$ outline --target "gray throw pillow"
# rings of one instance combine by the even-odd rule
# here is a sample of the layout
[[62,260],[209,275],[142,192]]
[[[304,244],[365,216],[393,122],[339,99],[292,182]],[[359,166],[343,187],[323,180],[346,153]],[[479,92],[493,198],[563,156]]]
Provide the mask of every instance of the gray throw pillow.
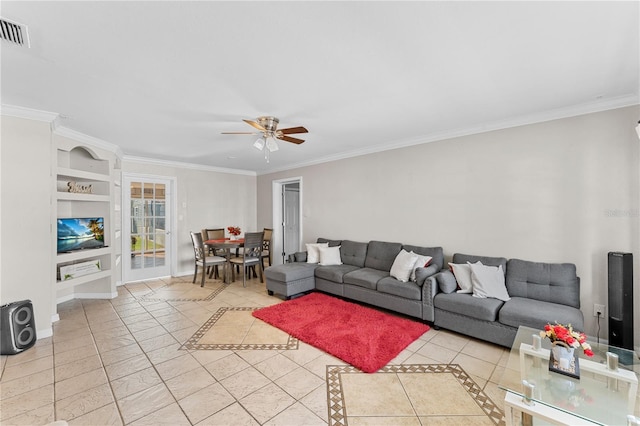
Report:
[[437,279],[439,288],[441,292],[446,293],[451,293],[455,292],[458,286],[454,275],[449,271],[445,271],[437,275]]

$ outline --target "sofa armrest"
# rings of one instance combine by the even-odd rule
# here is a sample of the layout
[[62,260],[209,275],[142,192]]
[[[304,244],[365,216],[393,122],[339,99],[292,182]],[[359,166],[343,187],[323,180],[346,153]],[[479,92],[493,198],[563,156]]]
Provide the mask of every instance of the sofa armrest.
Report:
[[433,301],[434,297],[439,293],[450,293],[456,290],[457,286],[457,283],[453,274],[449,269],[441,269],[440,271],[426,278],[422,287],[423,315],[423,320],[434,322],[435,320],[435,309]]
[[423,320],[434,322],[435,316],[435,310],[433,302],[433,299],[438,292],[438,285],[436,277],[437,274],[426,278],[422,287]]
[[307,253],[306,251],[302,251],[300,252],[296,252],[292,254],[289,255],[288,260],[289,263],[302,262],[306,262],[307,260]]

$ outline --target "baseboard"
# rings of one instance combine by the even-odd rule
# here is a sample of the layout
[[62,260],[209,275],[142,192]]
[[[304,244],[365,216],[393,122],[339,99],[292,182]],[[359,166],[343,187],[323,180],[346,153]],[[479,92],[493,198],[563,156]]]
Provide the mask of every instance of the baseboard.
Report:
[[56,299],[56,304],[60,304],[74,299],[115,299],[118,295],[117,291],[110,293],[75,293]]
[[74,296],[75,299],[112,299],[117,297],[118,295],[117,290],[116,292],[108,293],[75,293]]
[[74,294],[70,294],[56,299],[56,304],[60,304],[74,299]]
[[37,330],[36,334],[37,340],[47,338],[52,336],[53,334],[53,328],[51,327],[40,330]]

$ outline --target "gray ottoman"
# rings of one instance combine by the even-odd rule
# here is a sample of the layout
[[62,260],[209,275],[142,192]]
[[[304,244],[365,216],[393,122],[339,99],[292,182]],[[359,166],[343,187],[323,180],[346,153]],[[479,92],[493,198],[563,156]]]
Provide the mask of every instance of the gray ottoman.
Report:
[[269,296],[275,293],[285,296],[288,300],[293,295],[313,290],[315,286],[314,270],[319,265],[303,262],[294,262],[268,267],[264,270],[266,281],[266,285]]

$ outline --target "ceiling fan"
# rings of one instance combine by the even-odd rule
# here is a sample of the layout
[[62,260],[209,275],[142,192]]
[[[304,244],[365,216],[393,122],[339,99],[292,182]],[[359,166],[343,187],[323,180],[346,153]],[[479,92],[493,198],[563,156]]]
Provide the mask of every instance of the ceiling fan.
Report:
[[308,133],[307,129],[301,126],[282,129],[276,129],[280,119],[270,116],[260,116],[256,121],[243,119],[244,122],[250,125],[259,131],[259,133],[253,132],[222,132],[222,134],[261,134],[261,137],[254,142],[254,147],[259,150],[264,150],[265,154],[265,159],[269,162],[269,153],[279,149],[277,144],[276,139],[296,144],[302,144],[304,140],[289,136],[289,134]]

